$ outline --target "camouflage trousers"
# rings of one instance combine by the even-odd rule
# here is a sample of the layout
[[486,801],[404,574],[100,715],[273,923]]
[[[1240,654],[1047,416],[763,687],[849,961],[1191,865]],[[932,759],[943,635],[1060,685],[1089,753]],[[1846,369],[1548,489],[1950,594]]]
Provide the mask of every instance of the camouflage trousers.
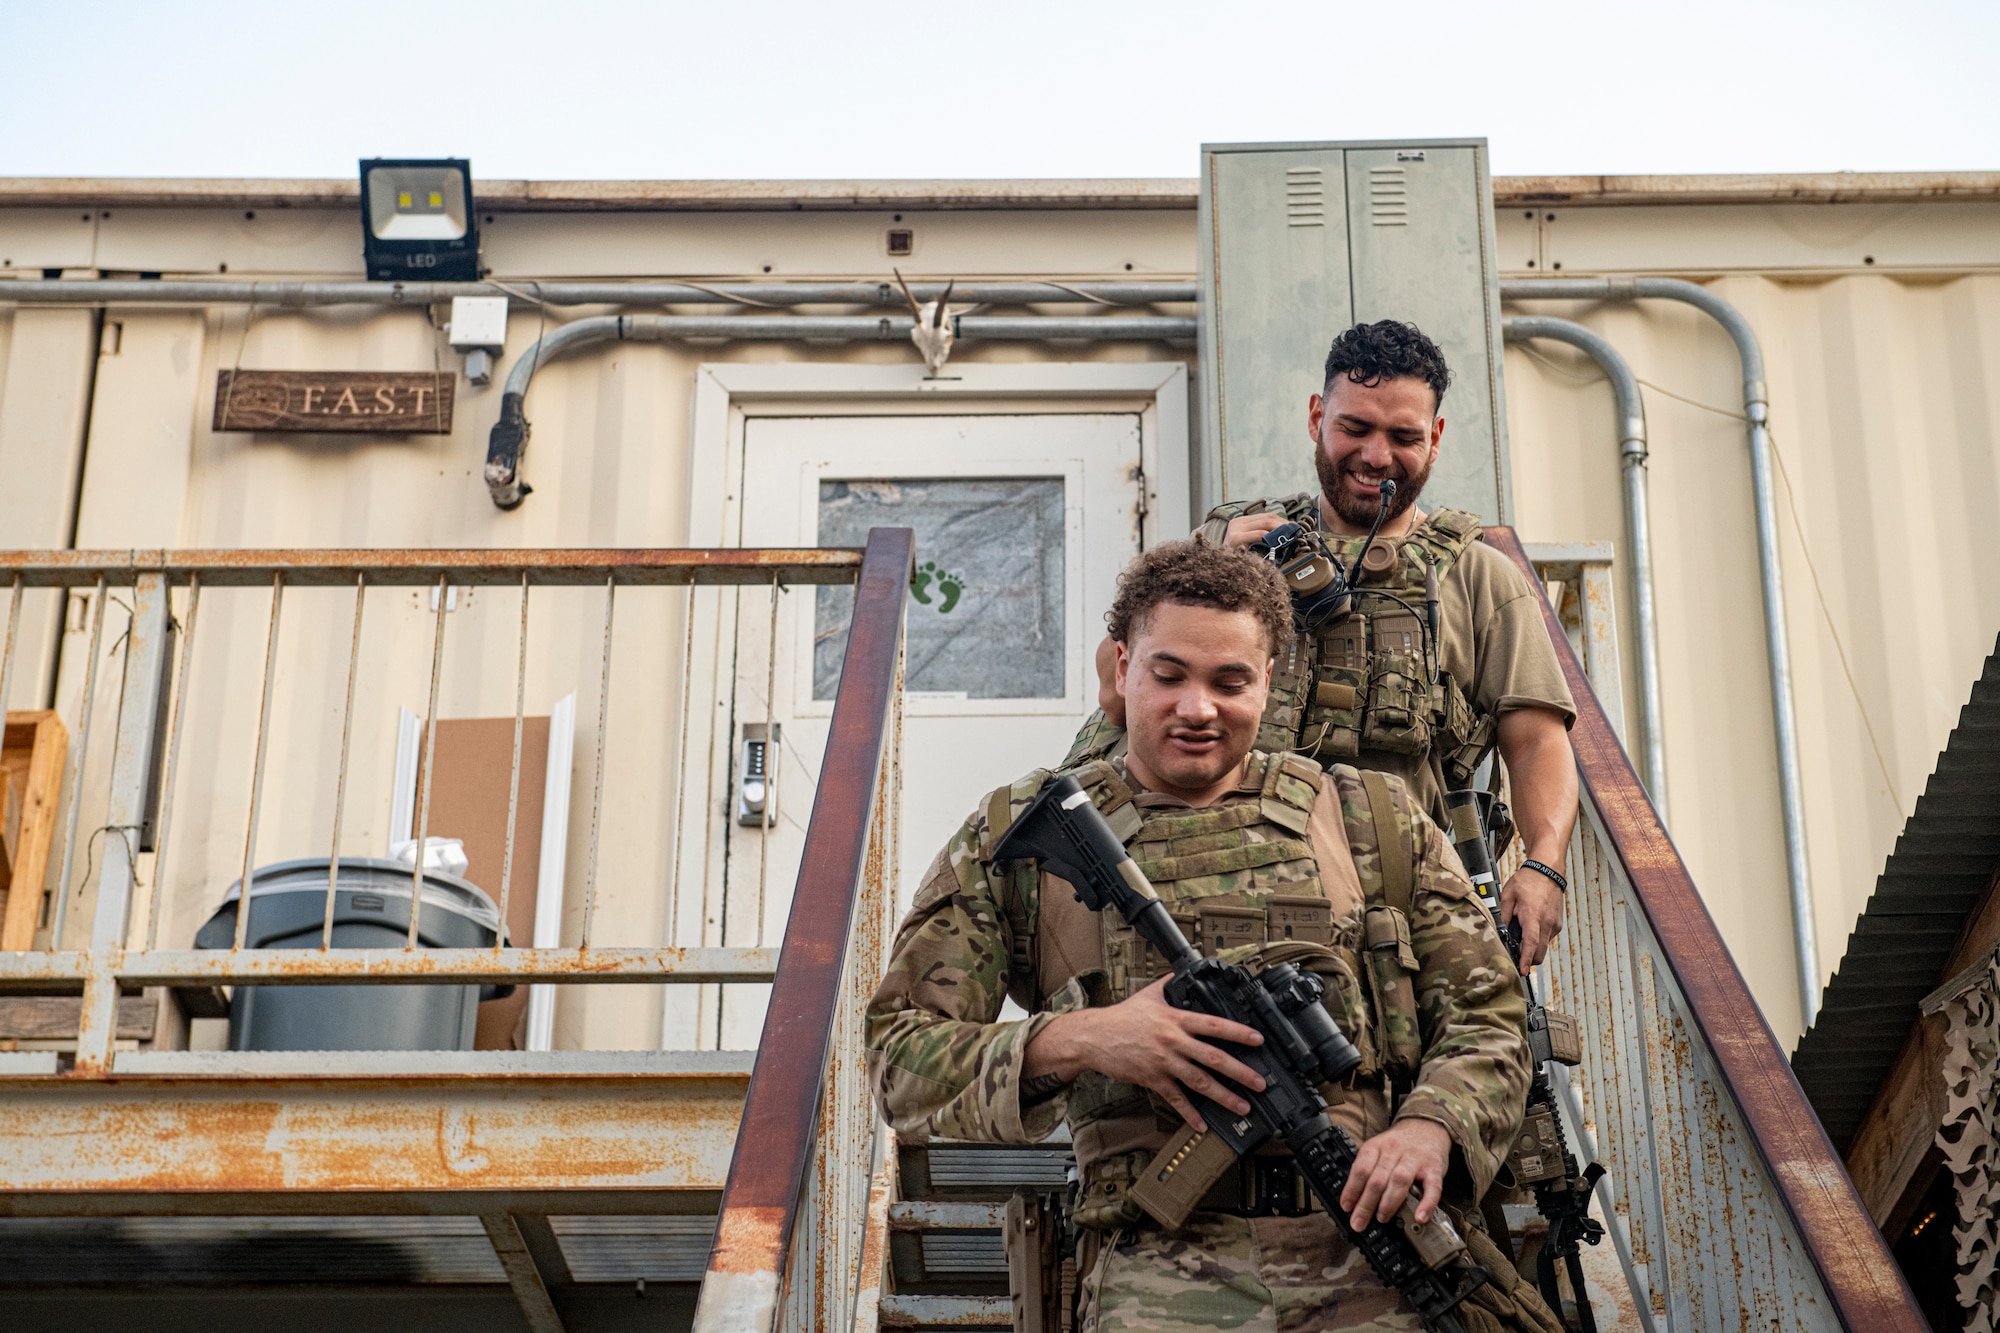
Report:
[[1082,1333],[1207,1333],[1211,1330],[1241,1330],[1245,1333],[1321,1333],[1333,1330],[1420,1330],[1422,1321],[1397,1292],[1384,1286],[1326,1216],[1247,1218],[1198,1212],[1177,1232],[1150,1227],[1123,1230],[1100,1253],[1097,1265],[1085,1283]]

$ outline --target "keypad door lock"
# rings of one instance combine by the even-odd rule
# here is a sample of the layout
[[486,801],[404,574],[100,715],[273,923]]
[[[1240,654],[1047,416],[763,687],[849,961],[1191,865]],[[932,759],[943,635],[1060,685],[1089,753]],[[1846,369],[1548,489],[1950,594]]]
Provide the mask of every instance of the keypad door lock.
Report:
[[745,723],[743,727],[737,770],[736,801],[736,820],[739,825],[768,828],[775,826],[777,814],[777,793],[778,759],[776,749],[782,737],[781,724]]

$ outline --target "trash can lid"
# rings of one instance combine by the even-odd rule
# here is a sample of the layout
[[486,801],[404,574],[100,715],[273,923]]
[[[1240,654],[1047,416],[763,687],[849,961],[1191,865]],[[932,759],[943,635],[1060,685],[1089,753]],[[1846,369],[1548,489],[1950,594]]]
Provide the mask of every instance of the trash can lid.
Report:
[[[425,912],[437,907],[464,917],[497,934],[500,929],[499,911],[490,897],[474,883],[436,871],[425,871],[423,905]],[[341,857],[337,889],[410,898],[414,870],[408,864],[386,859]],[[308,892],[324,895],[332,864],[330,857],[296,859],[257,868],[252,873],[252,895],[259,897],[277,894]],[[242,882],[239,877],[227,890],[217,913],[242,897]]]

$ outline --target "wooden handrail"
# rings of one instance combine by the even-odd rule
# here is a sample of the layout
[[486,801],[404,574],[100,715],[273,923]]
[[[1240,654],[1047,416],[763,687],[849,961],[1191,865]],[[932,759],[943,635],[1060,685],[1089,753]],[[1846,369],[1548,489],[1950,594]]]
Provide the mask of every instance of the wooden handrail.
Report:
[[755,1327],[749,1306],[776,1313],[806,1174],[813,1157],[816,1126],[842,978],[870,837],[870,825],[891,725],[914,544],[912,529],[879,527],[870,532],[857,585],[851,627],[796,887],[703,1286],[703,1300],[745,1305],[738,1326]]
[[1510,527],[1488,527],[1484,541],[1509,557],[1541,593],[1541,610],[1578,711],[1571,735],[1581,779],[1685,1000],[1689,1014],[1739,1109],[1760,1157],[1804,1244],[1843,1326],[1858,1333],[1927,1333],[1928,1327],[1880,1232],[1876,1229],[1725,944],[1600,703],[1516,534]]

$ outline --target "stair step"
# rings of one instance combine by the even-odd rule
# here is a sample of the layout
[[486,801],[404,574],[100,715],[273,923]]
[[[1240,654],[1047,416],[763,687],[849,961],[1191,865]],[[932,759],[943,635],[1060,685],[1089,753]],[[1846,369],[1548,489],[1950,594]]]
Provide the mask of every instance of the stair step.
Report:
[[1001,1231],[1006,1204],[997,1202],[944,1202],[932,1200],[899,1200],[889,1204],[890,1259],[898,1287],[907,1294],[983,1294],[1005,1289],[1007,1266]]
[[997,1233],[970,1233],[926,1233],[921,1238],[922,1261],[928,1280],[935,1281],[943,1274],[979,1274],[1004,1276],[1008,1270],[1003,1240]]
[[890,1229],[900,1231],[999,1231],[1003,1225],[1005,1204],[994,1202],[944,1202],[932,1200],[902,1200],[890,1204],[888,1218]]
[[976,1328],[1010,1328],[1012,1324],[1012,1302],[1005,1296],[971,1297],[899,1295],[884,1295],[880,1304],[880,1325],[885,1328],[913,1329]]
[[900,1174],[904,1196],[913,1199],[980,1200],[1005,1200],[1018,1189],[1053,1190],[1064,1188],[1075,1159],[1067,1142],[1028,1146],[979,1144],[935,1139],[929,1144],[903,1147]]

